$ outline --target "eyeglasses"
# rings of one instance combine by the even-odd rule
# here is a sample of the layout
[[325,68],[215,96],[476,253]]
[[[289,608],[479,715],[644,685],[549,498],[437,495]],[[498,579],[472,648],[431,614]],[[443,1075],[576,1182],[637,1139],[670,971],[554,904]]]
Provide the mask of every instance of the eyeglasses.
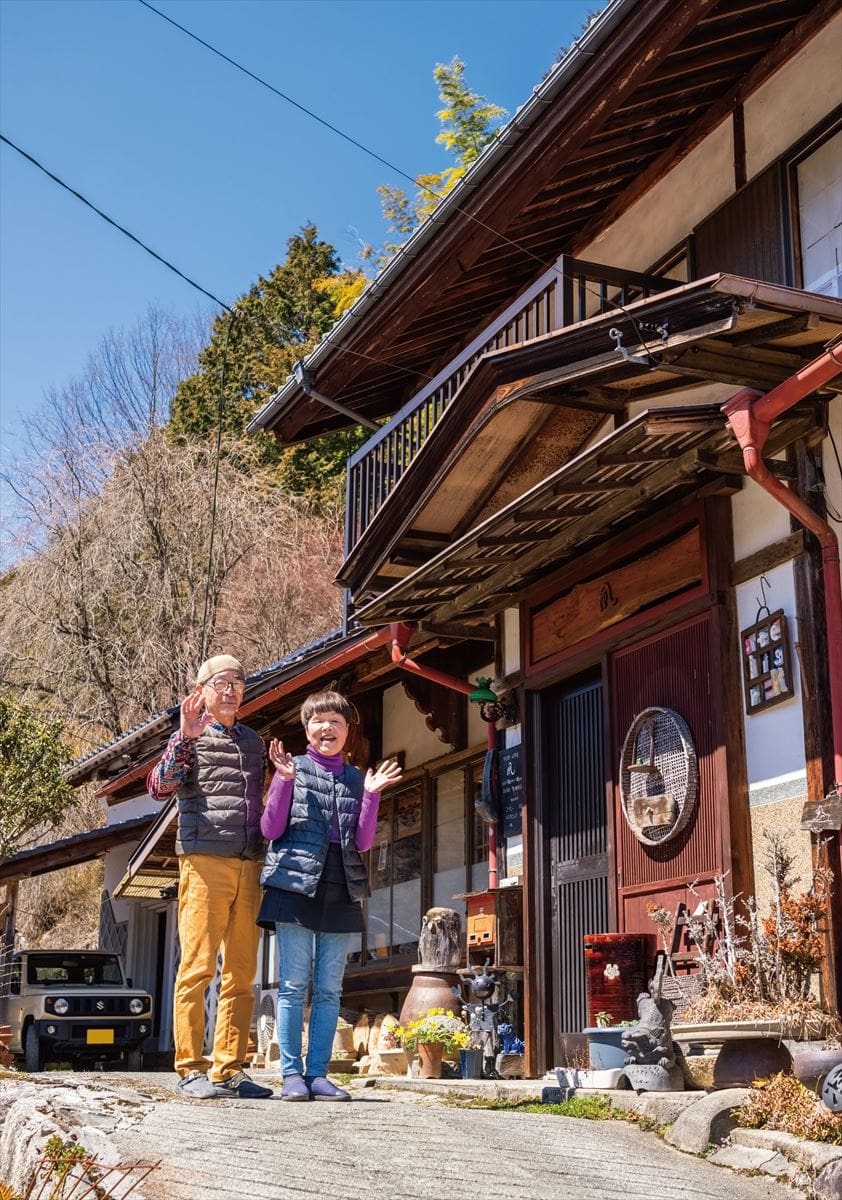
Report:
[[226,693],[229,689],[233,692],[243,691],[245,686],[245,681],[241,679],[231,680],[224,680],[220,679],[207,681],[207,685],[213,688],[216,693],[222,695]]

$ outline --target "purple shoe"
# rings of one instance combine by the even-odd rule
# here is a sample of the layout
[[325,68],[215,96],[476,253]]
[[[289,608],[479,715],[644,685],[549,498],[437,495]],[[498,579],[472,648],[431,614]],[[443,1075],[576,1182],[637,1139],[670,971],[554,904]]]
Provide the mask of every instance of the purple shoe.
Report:
[[305,1076],[304,1081],[313,1100],[320,1101],[349,1101],[351,1097],[349,1092],[336,1086],[325,1077],[309,1077]]
[[281,1101],[309,1101],[312,1097],[308,1086],[304,1078],[299,1074],[293,1074],[284,1077],[281,1095]]

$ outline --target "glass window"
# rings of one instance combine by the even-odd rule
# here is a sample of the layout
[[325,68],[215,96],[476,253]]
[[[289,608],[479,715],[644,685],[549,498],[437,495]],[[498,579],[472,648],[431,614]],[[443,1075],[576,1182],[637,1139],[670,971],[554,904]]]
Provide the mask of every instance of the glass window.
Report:
[[806,290],[842,298],[842,132],[837,132],[796,166],[798,195],[802,277],[802,287]]
[[442,775],[435,780],[434,807],[434,855],[433,906],[452,907],[465,915],[465,902],[453,897],[467,890],[466,861],[465,786],[465,770],[461,768]]
[[27,961],[27,982],[31,985],[51,986],[57,984],[65,984],[71,986],[85,986],[122,985],[122,973],[117,957],[110,955],[88,954],[45,953],[36,955],[29,954]]
[[418,781],[391,798],[386,796],[381,802],[375,841],[370,853],[369,872],[371,895],[367,904],[367,951],[369,960],[386,959],[392,953],[401,956],[414,953],[420,933],[421,909],[422,823],[422,786]]
[[[471,877],[471,891],[487,891],[489,881],[488,864],[488,826],[474,809],[473,816],[473,835]],[[482,787],[483,763],[477,763],[472,768],[472,798],[475,802],[481,795]]]

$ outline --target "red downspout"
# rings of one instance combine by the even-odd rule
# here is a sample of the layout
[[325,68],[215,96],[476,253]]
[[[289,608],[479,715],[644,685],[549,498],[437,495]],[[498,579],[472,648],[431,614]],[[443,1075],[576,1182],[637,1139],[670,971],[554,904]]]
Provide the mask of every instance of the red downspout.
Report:
[[821,545],[831,700],[832,739],[834,762],[834,791],[842,791],[842,587],[840,583],[840,556],[838,540],[834,530],[793,491],[770,473],[761,455],[773,420],[804,397],[831,380],[842,371],[842,345],[830,349],[765,395],[751,389],[743,389],[722,406],[730,427],[742,450],[747,473],[815,535]]
[[[470,684],[456,677],[419,663],[407,657],[407,647],[416,626],[405,623],[394,623],[391,625],[392,637],[391,660],[400,668],[468,696],[473,690]],[[489,888],[496,888],[498,884],[497,843],[497,829],[495,823],[490,823],[488,829],[489,865]],[[487,722],[488,749],[492,750],[496,748],[495,726],[494,722]]]

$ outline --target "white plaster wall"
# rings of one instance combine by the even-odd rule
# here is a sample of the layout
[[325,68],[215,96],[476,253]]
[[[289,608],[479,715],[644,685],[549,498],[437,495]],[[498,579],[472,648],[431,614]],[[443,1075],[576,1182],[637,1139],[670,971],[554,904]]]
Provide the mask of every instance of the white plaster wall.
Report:
[[414,703],[406,694],[399,683],[383,691],[383,751],[384,757],[405,751],[405,769],[424,764],[427,760],[439,757],[447,752],[451,747],[427,728],[425,717],[418,711]]
[[726,119],[680,163],[590,244],[578,251],[577,256],[584,259],[644,271],[687,236],[695,226],[728,198],[734,190],[732,121]]
[[518,607],[504,610],[503,618],[503,642],[502,655],[504,672],[507,677],[521,670],[520,642],[520,615]]
[[791,532],[789,512],[753,480],[747,478],[742,489],[732,497],[732,513],[734,540],[734,557],[736,562],[781,539],[789,536]]
[[106,817],[106,825],[112,825],[134,819],[139,817],[158,813],[162,807],[161,802],[153,800],[146,791],[136,796],[112,805],[105,805]]
[[842,15],[838,15],[746,100],[744,108],[747,174],[750,180],[804,136],[842,101]]
[[[796,615],[793,565],[789,561],[765,573],[769,584],[766,590],[767,603],[772,612],[781,607],[788,619],[793,673],[793,697],[768,710],[751,716],[743,715],[749,788],[756,791],[771,787],[784,776],[794,784],[806,770],[799,664],[795,646],[799,633],[799,624]],[[761,592],[759,579],[751,579],[735,588],[740,630],[754,624]],[[774,535],[766,541],[777,540]]]
[[[842,477],[830,437],[826,437],[822,446],[822,462],[826,486],[826,499],[829,512],[842,517]],[[842,460],[842,396],[836,396],[829,405],[828,414],[828,424],[835,440],[836,450]],[[842,544],[842,526],[830,520],[829,522],[834,528]]]
[[109,893],[116,923],[122,923],[130,920],[137,901],[122,899],[113,897],[114,891],[127,870],[129,859],[137,847],[135,843],[128,843],[111,848],[104,854],[104,874],[103,887]]

